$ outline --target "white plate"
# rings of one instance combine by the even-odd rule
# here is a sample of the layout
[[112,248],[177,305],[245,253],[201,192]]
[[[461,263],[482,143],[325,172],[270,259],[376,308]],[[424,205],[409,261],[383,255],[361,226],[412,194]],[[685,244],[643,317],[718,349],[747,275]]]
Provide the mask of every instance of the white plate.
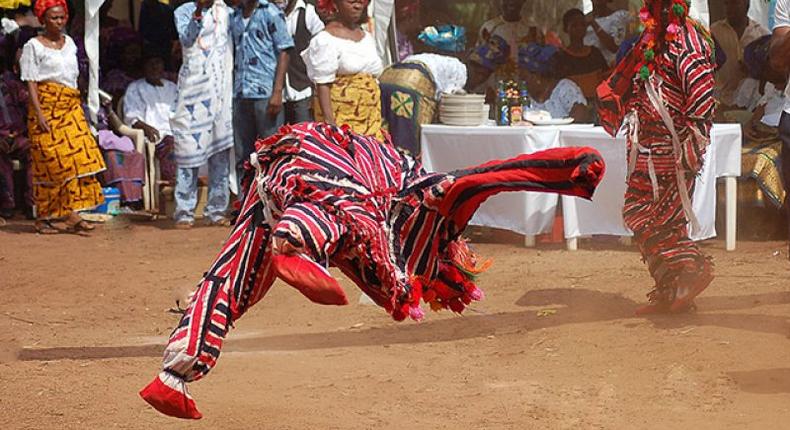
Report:
[[570,124],[574,122],[574,118],[553,118],[549,120],[531,120],[530,122],[536,125],[542,126],[543,125],[566,125]]

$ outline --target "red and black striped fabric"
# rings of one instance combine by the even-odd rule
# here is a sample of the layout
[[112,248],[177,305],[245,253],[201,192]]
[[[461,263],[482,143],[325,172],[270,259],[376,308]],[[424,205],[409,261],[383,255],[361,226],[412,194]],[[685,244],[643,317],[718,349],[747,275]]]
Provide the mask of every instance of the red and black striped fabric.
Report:
[[[629,139],[629,151],[639,151],[635,170],[630,177],[625,197],[624,219],[628,227],[632,230],[658,290],[666,297],[673,297],[674,293],[661,290],[678,289],[678,280],[689,273],[700,279],[712,279],[710,262],[688,236],[686,217],[680,195],[678,175],[684,175],[690,195],[694,180],[703,165],[703,158],[708,145],[714,112],[714,66],[711,61],[712,48],[691,20],[687,21],[674,41],[668,42],[664,53],[656,59],[655,80],[663,102],[670,115],[681,144],[680,154],[674,150],[670,130],[648,98],[646,87],[650,83],[640,80],[635,86],[637,93],[631,99],[628,110],[637,112],[639,123],[638,143],[641,150]],[[654,164],[655,184],[650,179],[650,161]]]
[[244,201],[237,224],[214,263],[205,274],[164,353],[163,372],[140,393],[144,399],[165,414],[185,418],[200,418],[184,383],[200,379],[217,363],[223,339],[231,325],[266,294],[276,278],[282,279],[314,301],[326,304],[346,304],[344,292],[326,269],[334,265],[397,320],[422,318],[421,299],[435,309],[448,308],[460,313],[469,302],[483,298],[473,278],[483,269],[460,236],[477,208],[487,197],[503,191],[540,191],[590,198],[605,171],[600,153],[591,148],[566,148],[541,152],[444,174],[425,172],[417,162],[399,152],[389,141],[383,142],[326,124],[308,123],[283,128],[278,135],[259,143],[253,162],[257,172]]

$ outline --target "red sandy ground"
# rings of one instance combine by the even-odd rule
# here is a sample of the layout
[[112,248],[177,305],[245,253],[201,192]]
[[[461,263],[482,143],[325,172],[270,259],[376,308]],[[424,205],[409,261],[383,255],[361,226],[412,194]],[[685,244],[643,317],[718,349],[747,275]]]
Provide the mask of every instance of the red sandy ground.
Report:
[[424,323],[395,323],[379,308],[357,304],[358,291],[343,278],[353,305],[342,308],[314,306],[289,286],[278,283],[266,298],[236,324],[215,370],[190,388],[206,418],[194,423],[160,416],[136,395],[159,371],[161,347],[179,316],[169,312],[177,290],[189,289],[208,266],[228,231],[222,229],[166,230],[164,225],[115,221],[100,228],[93,238],[33,235],[29,224],[13,224],[0,231],[0,426],[5,429],[189,428],[194,429],[542,429],[630,428],[761,429],[790,428],[790,267],[781,242],[740,243],[738,252],[726,253],[721,242],[708,242],[704,248],[716,258],[718,278],[698,301],[699,312],[675,317],[636,318],[631,315],[651,284],[635,250],[616,246],[570,253],[559,249],[525,249],[512,240],[478,244],[476,249],[496,264],[479,282],[488,297],[463,316],[430,313]]

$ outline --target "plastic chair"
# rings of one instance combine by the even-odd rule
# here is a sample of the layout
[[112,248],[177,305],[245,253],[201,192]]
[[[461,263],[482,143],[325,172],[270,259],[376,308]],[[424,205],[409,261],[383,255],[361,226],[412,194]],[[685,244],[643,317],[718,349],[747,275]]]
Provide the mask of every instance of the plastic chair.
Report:
[[159,213],[159,187],[161,184],[160,177],[159,164],[155,154],[157,142],[152,142],[147,140],[142,130],[133,128],[121,121],[124,103],[124,98],[120,97],[116,109],[121,115],[115,112],[109,115],[112,128],[122,135],[127,136],[134,142],[136,151],[144,156],[145,162],[145,179],[143,187],[143,202],[144,210],[148,212],[155,213]]

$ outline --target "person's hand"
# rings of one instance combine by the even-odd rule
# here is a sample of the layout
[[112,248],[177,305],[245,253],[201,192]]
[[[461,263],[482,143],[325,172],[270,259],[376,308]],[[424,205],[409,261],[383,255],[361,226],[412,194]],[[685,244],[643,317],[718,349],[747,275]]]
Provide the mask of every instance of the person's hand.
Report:
[[146,139],[150,142],[158,142],[160,138],[160,134],[158,130],[153,127],[149,125],[143,125],[142,129],[145,135]]
[[38,126],[40,130],[48,134],[52,132],[45,117],[41,114],[39,114],[38,117]]
[[270,117],[275,117],[279,115],[283,107],[283,103],[282,96],[281,92],[275,92],[270,99],[267,108],[267,112]]

